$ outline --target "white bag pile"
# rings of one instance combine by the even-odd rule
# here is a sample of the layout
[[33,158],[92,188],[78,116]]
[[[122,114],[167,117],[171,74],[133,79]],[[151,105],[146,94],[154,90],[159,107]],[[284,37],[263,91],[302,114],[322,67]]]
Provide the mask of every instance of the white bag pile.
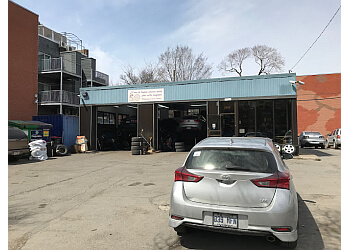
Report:
[[35,160],[46,160],[48,159],[47,152],[46,141],[44,140],[37,140],[33,141],[28,144],[30,148],[31,154],[31,158]]

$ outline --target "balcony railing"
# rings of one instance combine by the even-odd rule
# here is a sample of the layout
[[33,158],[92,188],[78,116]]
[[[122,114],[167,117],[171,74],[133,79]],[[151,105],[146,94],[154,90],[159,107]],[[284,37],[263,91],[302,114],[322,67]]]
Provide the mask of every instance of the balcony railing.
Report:
[[99,83],[104,85],[108,85],[109,83],[109,77],[108,75],[98,71],[94,71],[93,69],[93,80]]
[[[53,90],[49,91],[41,91],[41,92],[39,96],[39,102],[42,104],[54,103],[63,103],[70,104],[79,105],[80,101],[79,98],[76,93],[68,92],[70,91],[60,90]],[[62,102],[61,101],[61,95],[62,97]]]
[[77,75],[81,75],[81,65],[61,58],[51,58],[49,59],[39,59],[38,62],[38,71],[41,72],[60,71],[61,71],[63,64],[63,71]]

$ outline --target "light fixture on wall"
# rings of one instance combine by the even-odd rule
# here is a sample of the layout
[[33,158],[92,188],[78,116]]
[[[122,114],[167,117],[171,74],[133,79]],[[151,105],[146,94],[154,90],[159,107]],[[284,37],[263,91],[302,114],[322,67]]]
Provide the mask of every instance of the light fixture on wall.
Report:
[[293,87],[293,84],[297,84],[304,85],[305,83],[301,81],[289,81]]

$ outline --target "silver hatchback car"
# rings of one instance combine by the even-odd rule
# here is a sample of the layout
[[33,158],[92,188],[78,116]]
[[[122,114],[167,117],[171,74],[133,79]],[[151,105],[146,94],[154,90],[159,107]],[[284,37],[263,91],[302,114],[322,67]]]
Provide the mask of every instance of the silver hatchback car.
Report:
[[220,137],[218,138],[208,138],[195,145],[187,156],[183,166],[175,171],[175,179],[171,193],[169,226],[174,228],[180,235],[186,233],[188,228],[198,228],[222,232],[261,236],[265,236],[268,241],[278,240],[283,247],[296,248],[298,237],[298,204],[296,191],[292,181],[291,174],[271,140],[266,138]]

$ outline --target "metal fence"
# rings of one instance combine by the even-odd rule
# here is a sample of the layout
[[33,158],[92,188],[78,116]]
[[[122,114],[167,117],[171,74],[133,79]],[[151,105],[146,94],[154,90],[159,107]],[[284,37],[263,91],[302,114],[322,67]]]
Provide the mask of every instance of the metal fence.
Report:
[[51,58],[49,59],[39,59],[38,62],[38,71],[41,72],[60,71],[62,67],[61,66],[61,62],[63,59],[63,71],[77,75],[81,75],[81,65],[73,62],[66,59],[58,58]]
[[68,92],[70,91],[60,90],[52,90],[50,91],[41,91],[39,98],[39,102],[43,104],[46,103],[61,103],[61,94],[62,96],[62,103],[72,104],[79,105],[80,100],[76,93]]
[[38,71],[41,72],[53,71],[57,71],[61,70],[61,58],[52,58],[50,59],[39,59],[38,62]]
[[109,83],[109,77],[108,75],[98,71],[93,71],[93,76],[94,76],[93,80],[105,85],[108,85]]

